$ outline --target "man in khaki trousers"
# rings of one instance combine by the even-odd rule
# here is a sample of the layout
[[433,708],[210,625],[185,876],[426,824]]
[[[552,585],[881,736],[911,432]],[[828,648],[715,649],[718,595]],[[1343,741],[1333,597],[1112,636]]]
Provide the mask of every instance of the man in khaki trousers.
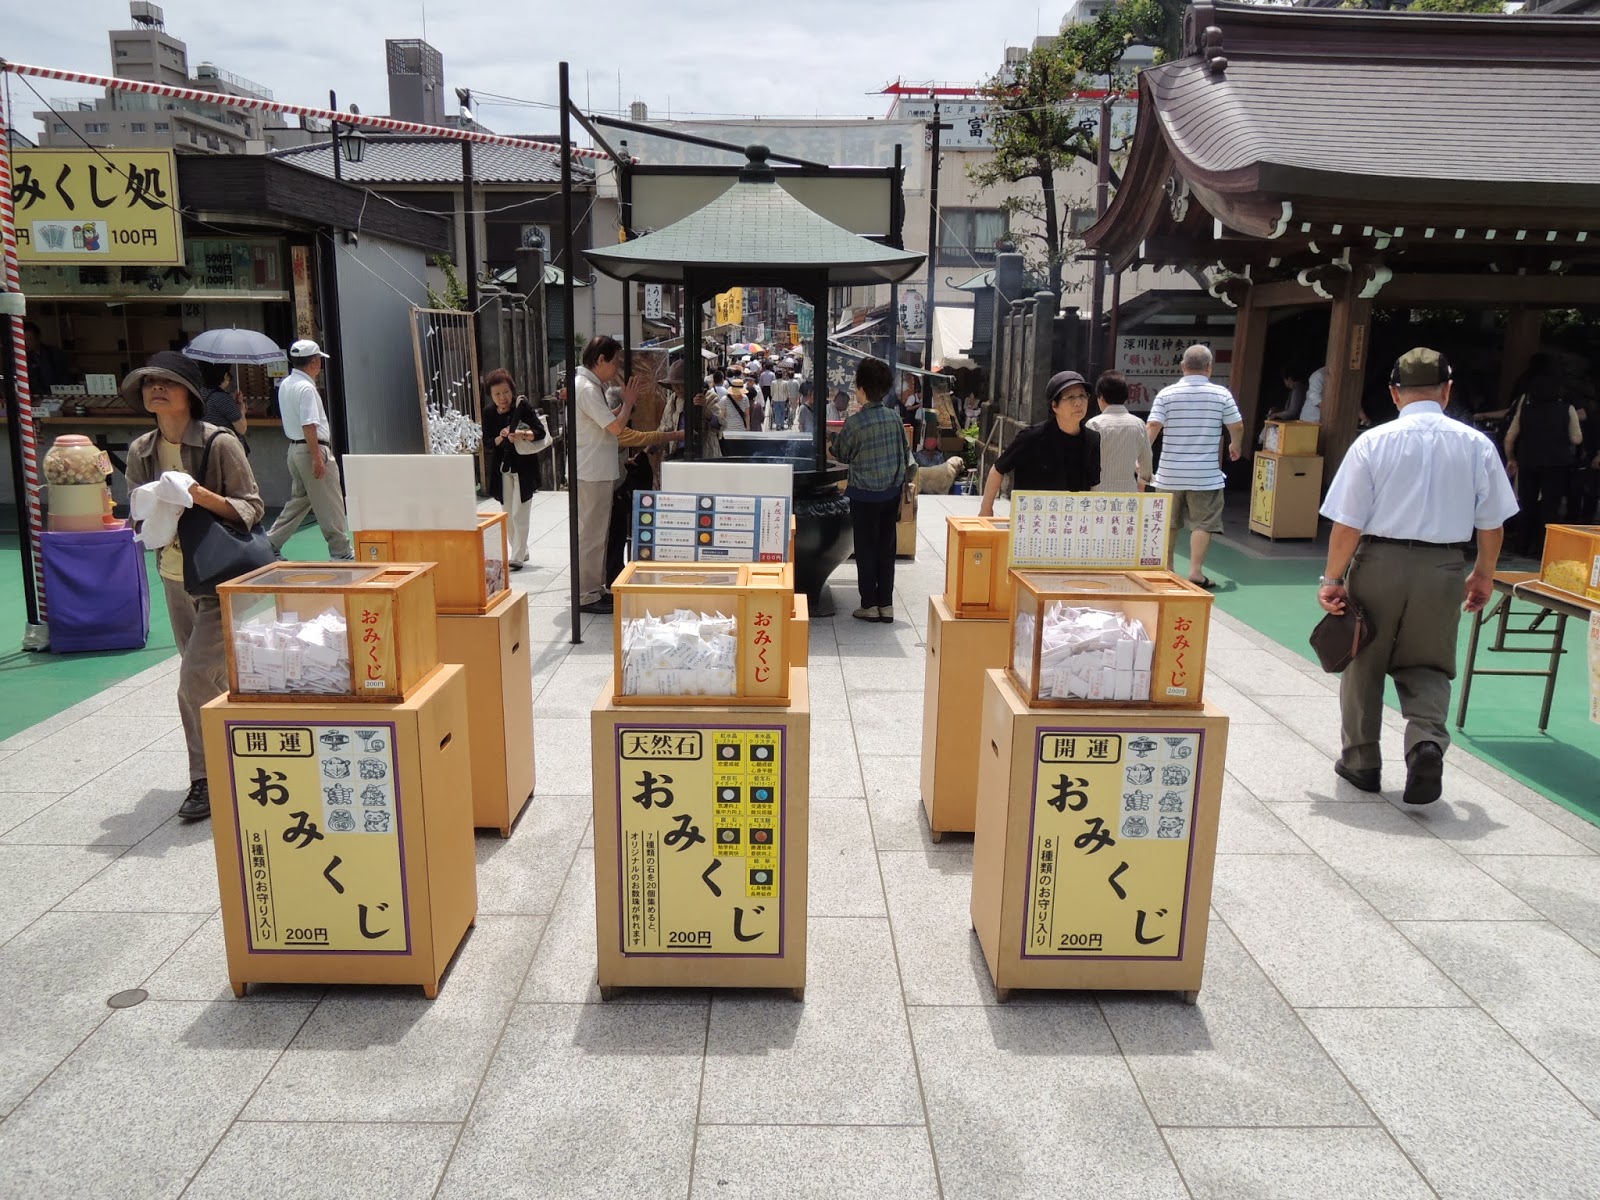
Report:
[[[1342,753],[1334,772],[1362,791],[1379,792],[1384,677],[1393,677],[1405,720],[1406,804],[1430,804],[1442,795],[1442,762],[1449,740],[1446,724],[1460,613],[1481,611],[1490,595],[1505,522],[1518,508],[1495,447],[1485,435],[1443,414],[1451,389],[1449,364],[1440,352],[1417,347],[1396,360],[1389,383],[1400,416],[1359,436],[1341,463],[1321,510],[1334,524],[1317,600],[1325,611],[1339,614],[1353,601],[1372,621],[1375,636],[1347,667],[1341,679]],[[1464,561],[1476,537],[1476,560],[1469,573]]]
[[316,382],[321,373],[323,360],[328,357],[312,339],[300,339],[289,348],[290,375],[279,385],[279,407],[285,435],[289,442],[287,464],[292,486],[290,499],[267,536],[279,554],[309,512],[314,512],[332,560],[353,560],[353,548],[348,532],[340,469],[329,445],[330,431]]

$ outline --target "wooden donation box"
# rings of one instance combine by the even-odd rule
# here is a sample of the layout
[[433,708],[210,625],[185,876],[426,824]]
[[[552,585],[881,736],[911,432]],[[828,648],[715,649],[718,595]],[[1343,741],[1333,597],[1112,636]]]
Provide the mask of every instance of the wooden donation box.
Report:
[[1289,457],[1308,457],[1317,455],[1320,430],[1319,422],[1285,421],[1274,420],[1265,422],[1262,437],[1262,449],[1268,452]]
[[1317,537],[1323,466],[1323,459],[1314,455],[1295,456],[1263,451],[1255,455],[1249,526],[1252,531],[1270,538],[1313,538]]
[[529,630],[529,608],[526,594],[510,591],[482,615],[438,615],[437,624],[440,659],[466,667],[471,728],[473,824],[479,828],[494,828],[505,838],[535,790],[536,778]]
[[[229,976],[236,996],[252,982],[420,984],[430,998],[476,914],[467,679],[462,667],[437,663],[430,565],[281,564],[219,588],[229,653],[229,693],[206,706],[202,714]],[[362,687],[376,672],[380,688]]]
[[805,980],[810,713],[806,670],[788,665],[793,594],[781,572],[752,571],[751,566],[699,567],[634,564],[613,585],[617,619],[615,675],[592,711],[598,980],[603,998],[624,986],[788,988],[799,999]]
[[1183,709],[1125,705],[1064,710],[1031,708],[1006,672],[991,669],[985,676],[971,918],[1001,1001],[1014,989],[1177,990],[1192,1004],[1201,988],[1228,727],[1227,717],[1211,706]]
[[1006,665],[1009,643],[1010,576],[1007,567],[1009,524],[1003,519],[951,515],[948,520],[945,595],[930,598],[927,634],[920,792],[934,842],[948,832],[972,833],[977,789],[977,768],[981,729],[977,700],[981,695],[984,670]]
[[355,558],[360,563],[400,561],[435,563],[435,599],[438,613],[458,615],[485,614],[508,595],[507,513],[479,514],[477,529],[426,529],[366,530],[354,532]]

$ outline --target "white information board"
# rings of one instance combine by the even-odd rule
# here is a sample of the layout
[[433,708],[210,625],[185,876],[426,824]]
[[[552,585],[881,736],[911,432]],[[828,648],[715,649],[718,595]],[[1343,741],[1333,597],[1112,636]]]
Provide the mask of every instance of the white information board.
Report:
[[476,530],[478,523],[474,455],[348,455],[342,460],[349,526],[352,531],[381,530]]

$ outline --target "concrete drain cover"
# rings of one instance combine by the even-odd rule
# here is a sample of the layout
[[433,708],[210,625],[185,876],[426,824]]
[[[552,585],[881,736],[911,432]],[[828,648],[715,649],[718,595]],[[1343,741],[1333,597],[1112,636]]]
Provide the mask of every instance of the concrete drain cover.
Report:
[[145,990],[136,988],[122,991],[111,996],[107,1002],[108,1006],[114,1009],[121,1009],[130,1008],[143,1002],[148,998],[148,994]]

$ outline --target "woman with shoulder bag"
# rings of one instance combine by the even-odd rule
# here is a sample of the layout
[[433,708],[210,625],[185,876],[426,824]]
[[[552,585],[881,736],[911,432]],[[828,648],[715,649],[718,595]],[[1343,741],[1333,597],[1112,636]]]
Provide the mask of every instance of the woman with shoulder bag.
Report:
[[[158,428],[135,439],[128,449],[126,475],[130,491],[174,474],[173,484],[189,479],[183,490],[188,503],[240,532],[256,530],[265,511],[255,478],[237,434],[202,421],[205,387],[197,363],[176,352],[164,351],[153,355],[147,365],[132,372],[121,384],[121,396],[133,407],[141,406],[155,417]],[[157,562],[172,630],[181,661],[178,677],[178,698],[190,769],[190,788],[178,814],[185,820],[201,820],[210,816],[209,795],[199,710],[226,689],[224,633],[213,581],[186,579],[186,555],[178,537],[158,549]]]
[[548,441],[548,431],[541,417],[526,398],[516,396],[514,377],[504,368],[492,371],[485,377],[484,385],[491,402],[482,412],[483,443],[489,450],[491,460],[488,483],[490,495],[501,504],[508,515],[508,541],[509,569],[519,571],[528,559],[528,536],[531,501],[538,488],[538,458],[530,450],[539,443]]

